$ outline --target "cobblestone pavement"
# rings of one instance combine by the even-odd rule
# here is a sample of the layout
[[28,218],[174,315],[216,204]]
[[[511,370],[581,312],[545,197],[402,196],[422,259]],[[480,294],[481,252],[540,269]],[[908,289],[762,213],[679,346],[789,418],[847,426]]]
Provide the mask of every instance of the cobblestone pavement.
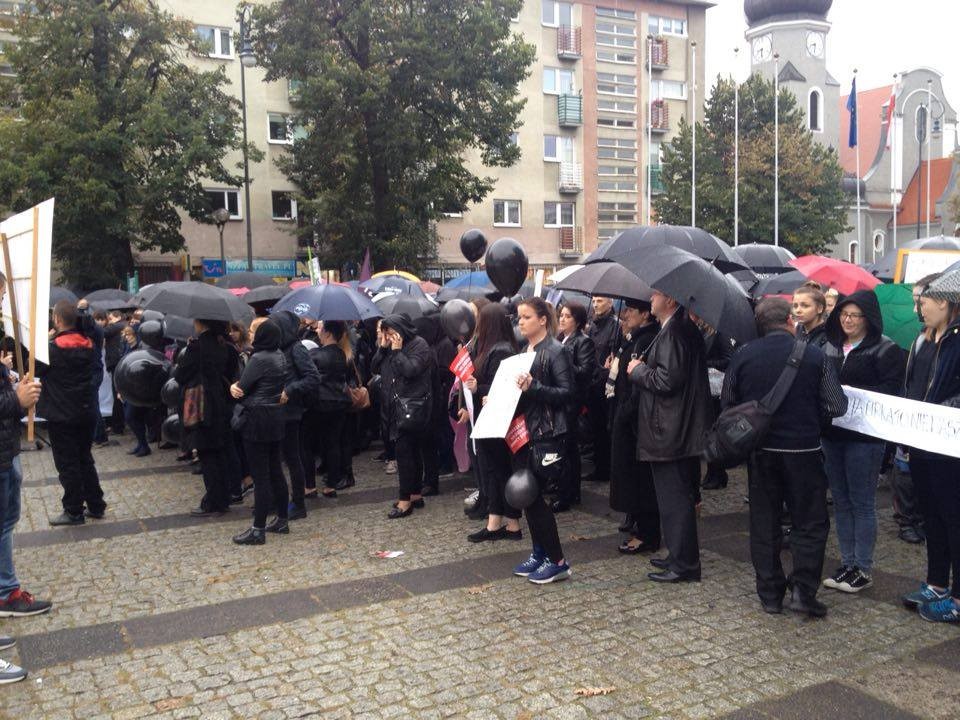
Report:
[[[199,499],[202,483],[170,450],[139,460],[126,455],[124,444],[95,451],[109,507],[106,519],[76,528],[49,528],[47,518],[59,512],[59,490],[49,450],[24,453],[24,516],[16,533],[18,571],[25,588],[56,603],[51,615],[0,622],[0,632],[16,634],[20,645],[4,655],[32,671],[26,682],[0,688],[0,717],[21,718],[503,718],[858,718],[954,718],[960,699],[960,639],[955,628],[928,625],[899,605],[899,595],[915,585],[924,568],[923,549],[897,541],[888,492],[880,492],[881,520],[874,587],[855,597],[822,592],[831,612],[823,622],[760,613],[748,553],[744,476],[735,472],[726,490],[706,492],[700,524],[704,578],[702,583],[663,587],[646,580],[647,558],[617,555],[619,517],[608,511],[605,485],[585,484],[583,506],[559,517],[562,541],[575,573],[570,581],[537,588],[509,572],[528,553],[528,541],[468,544],[464,536],[477,527],[460,512],[468,477],[444,481],[444,493],[405,521],[384,518],[397,483],[368,452],[356,458],[358,485],[332,500],[311,501],[308,518],[294,523],[290,536],[271,536],[264,547],[235,547],[229,538],[249,522],[249,506],[218,519],[194,519],[186,513]],[[398,559],[377,559],[375,550],[404,550]],[[838,553],[831,535],[827,571],[832,570]],[[607,694],[580,696],[582,688],[608,688]]]

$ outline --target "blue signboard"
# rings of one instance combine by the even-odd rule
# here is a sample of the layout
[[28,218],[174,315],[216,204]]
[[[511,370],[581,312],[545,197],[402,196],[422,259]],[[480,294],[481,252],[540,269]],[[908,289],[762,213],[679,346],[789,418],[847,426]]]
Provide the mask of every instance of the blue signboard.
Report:
[[207,278],[216,277],[220,277],[224,275],[223,262],[219,259],[210,259],[204,258],[202,261],[202,267],[203,277]]
[[[292,278],[297,276],[297,264],[295,259],[253,259],[253,271],[271,277],[283,277]],[[220,259],[204,258],[202,262],[203,273],[204,277],[221,277],[223,273],[222,263]],[[228,258],[226,262],[226,273],[243,272],[248,271],[248,264],[246,259],[232,259]]]

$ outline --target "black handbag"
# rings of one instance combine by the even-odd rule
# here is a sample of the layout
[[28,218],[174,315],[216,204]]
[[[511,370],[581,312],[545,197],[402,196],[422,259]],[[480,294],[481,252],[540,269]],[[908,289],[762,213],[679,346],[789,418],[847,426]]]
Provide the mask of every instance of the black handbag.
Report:
[[533,440],[529,457],[529,470],[541,481],[548,484],[559,481],[563,477],[565,465],[563,442],[554,438]]
[[398,415],[397,426],[399,431],[407,433],[420,433],[426,429],[430,421],[432,400],[428,397],[410,398],[396,397]]
[[245,406],[241,403],[237,403],[234,407],[230,423],[232,431],[240,433],[247,424],[248,417]]

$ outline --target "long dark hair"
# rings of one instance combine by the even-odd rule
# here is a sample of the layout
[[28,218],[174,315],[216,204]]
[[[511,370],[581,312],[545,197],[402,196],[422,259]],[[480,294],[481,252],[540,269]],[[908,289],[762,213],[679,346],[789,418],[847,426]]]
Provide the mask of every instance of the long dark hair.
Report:
[[479,372],[485,367],[492,348],[499,343],[508,343],[515,354],[518,350],[516,339],[506,309],[498,303],[488,303],[479,312],[476,332],[475,359],[475,365]]

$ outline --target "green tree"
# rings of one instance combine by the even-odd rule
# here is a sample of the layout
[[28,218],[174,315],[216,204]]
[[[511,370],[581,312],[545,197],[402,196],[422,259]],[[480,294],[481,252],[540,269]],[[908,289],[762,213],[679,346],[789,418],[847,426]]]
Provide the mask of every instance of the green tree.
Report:
[[436,239],[435,221],[445,212],[460,211],[484,198],[492,189],[495,179],[476,175],[467,168],[464,158],[477,154],[486,166],[509,166],[519,159],[519,149],[509,141],[524,103],[516,94],[536,50],[511,33],[510,19],[520,11],[522,0],[310,0],[282,0],[254,10],[254,41],[270,80],[288,78],[295,82],[298,136],[280,167],[300,189],[301,231],[314,243],[323,264],[337,266],[348,260],[357,260],[368,246],[376,263],[416,268],[435,255]]
[[[835,150],[815,142],[805,126],[804,116],[791,92],[782,88],[779,96],[780,148],[780,243],[799,255],[821,252],[834,243],[837,235],[847,230],[846,199],[842,190],[842,171]],[[774,85],[755,74],[740,86],[740,243],[774,241]],[[697,225],[730,242],[734,237],[734,82],[719,77],[706,104],[704,121],[697,126]],[[663,168],[664,194],[656,197],[654,208],[662,222],[685,225],[690,223],[691,149],[692,132],[689,124],[682,120],[678,134],[664,149]]]
[[225,185],[239,185],[241,180],[222,163],[226,151],[240,148],[239,103],[222,90],[227,81],[222,68],[201,73],[185,64],[189,53],[205,53],[191,25],[160,10],[155,0],[37,0],[33,13],[21,15],[13,31],[19,39],[8,55],[17,76],[4,86],[6,111],[0,118],[0,206],[17,212],[49,197],[56,197],[53,250],[69,283],[86,288],[113,285],[133,269],[134,250],[177,251],[183,247],[180,208],[199,221],[206,219],[211,209],[201,185],[204,179]]

